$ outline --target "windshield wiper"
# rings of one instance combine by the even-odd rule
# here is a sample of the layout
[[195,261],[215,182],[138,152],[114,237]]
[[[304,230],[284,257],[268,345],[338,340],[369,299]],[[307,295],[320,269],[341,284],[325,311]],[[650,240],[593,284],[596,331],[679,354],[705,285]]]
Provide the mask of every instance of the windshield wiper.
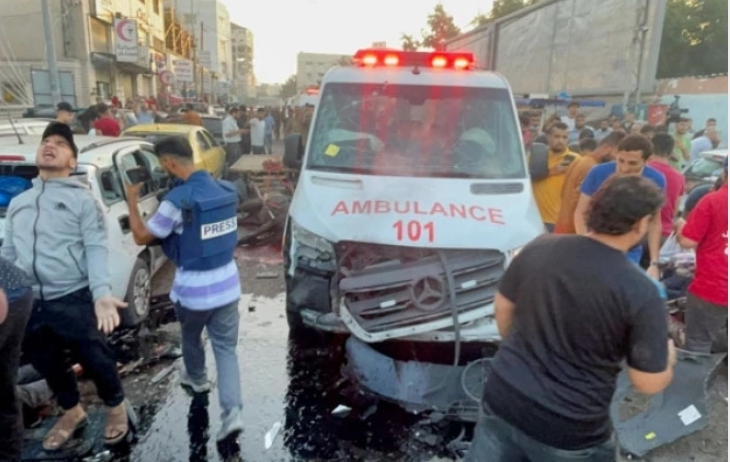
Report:
[[373,170],[366,168],[361,167],[339,166],[317,165],[309,165],[307,169],[314,170],[336,173],[359,174],[374,174]]

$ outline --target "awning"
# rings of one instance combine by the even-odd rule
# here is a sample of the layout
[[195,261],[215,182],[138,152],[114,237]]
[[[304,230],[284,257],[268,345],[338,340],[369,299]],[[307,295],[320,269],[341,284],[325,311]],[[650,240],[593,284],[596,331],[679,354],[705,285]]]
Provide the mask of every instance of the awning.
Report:
[[90,61],[94,64],[110,65],[115,63],[116,59],[115,55],[110,53],[96,52],[90,52]]
[[132,74],[151,74],[153,73],[151,68],[142,66],[136,63],[122,62],[116,61],[116,65],[118,70],[125,73]]

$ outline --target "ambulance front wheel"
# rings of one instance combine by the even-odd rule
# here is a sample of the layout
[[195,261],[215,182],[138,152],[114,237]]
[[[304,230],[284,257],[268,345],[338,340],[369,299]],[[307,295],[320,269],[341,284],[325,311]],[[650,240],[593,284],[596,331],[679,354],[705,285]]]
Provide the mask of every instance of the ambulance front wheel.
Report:
[[128,304],[127,308],[120,309],[121,327],[133,327],[138,325],[148,317],[150,305],[151,283],[151,275],[149,266],[145,260],[141,258],[137,258],[132,270],[125,300]]

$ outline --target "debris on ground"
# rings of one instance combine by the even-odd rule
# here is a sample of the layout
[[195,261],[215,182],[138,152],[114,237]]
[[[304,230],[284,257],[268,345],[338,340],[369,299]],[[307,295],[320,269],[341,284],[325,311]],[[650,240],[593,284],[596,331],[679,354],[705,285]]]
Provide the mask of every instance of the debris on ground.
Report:
[[271,448],[282,426],[281,422],[275,422],[270,430],[266,433],[265,438],[265,449],[267,450]]
[[279,274],[272,272],[261,272],[256,275],[257,280],[258,279],[277,279],[279,276]]
[[158,372],[150,381],[151,384],[156,384],[160,382],[164,379],[172,372],[175,370],[175,364],[168,366]]
[[333,415],[339,417],[346,417],[351,412],[352,408],[349,407],[344,405],[339,405],[330,413]]

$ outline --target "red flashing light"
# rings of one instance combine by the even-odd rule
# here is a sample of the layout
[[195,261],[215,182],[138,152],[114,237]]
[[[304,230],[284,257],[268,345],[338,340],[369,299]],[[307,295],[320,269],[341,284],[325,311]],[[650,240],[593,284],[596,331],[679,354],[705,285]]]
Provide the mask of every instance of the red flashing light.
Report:
[[437,55],[431,59],[431,63],[432,67],[437,68],[444,68],[447,66],[448,62],[447,58],[445,56]]
[[378,59],[377,55],[373,54],[367,54],[362,57],[362,63],[365,65],[370,66],[374,66],[378,63]]
[[457,52],[453,53],[449,52],[439,52],[435,53],[427,52],[411,52],[377,49],[364,49],[358,51],[354,57],[354,61],[357,65],[371,67],[380,65],[391,67],[404,67],[408,66],[419,67],[430,67],[440,69],[468,70],[474,68],[474,57],[472,53]]
[[457,57],[454,61],[454,68],[459,69],[465,69],[469,67],[473,64],[467,58],[463,57]]
[[384,60],[384,64],[388,66],[398,66],[400,59],[398,55],[394,54],[389,54],[385,56]]

